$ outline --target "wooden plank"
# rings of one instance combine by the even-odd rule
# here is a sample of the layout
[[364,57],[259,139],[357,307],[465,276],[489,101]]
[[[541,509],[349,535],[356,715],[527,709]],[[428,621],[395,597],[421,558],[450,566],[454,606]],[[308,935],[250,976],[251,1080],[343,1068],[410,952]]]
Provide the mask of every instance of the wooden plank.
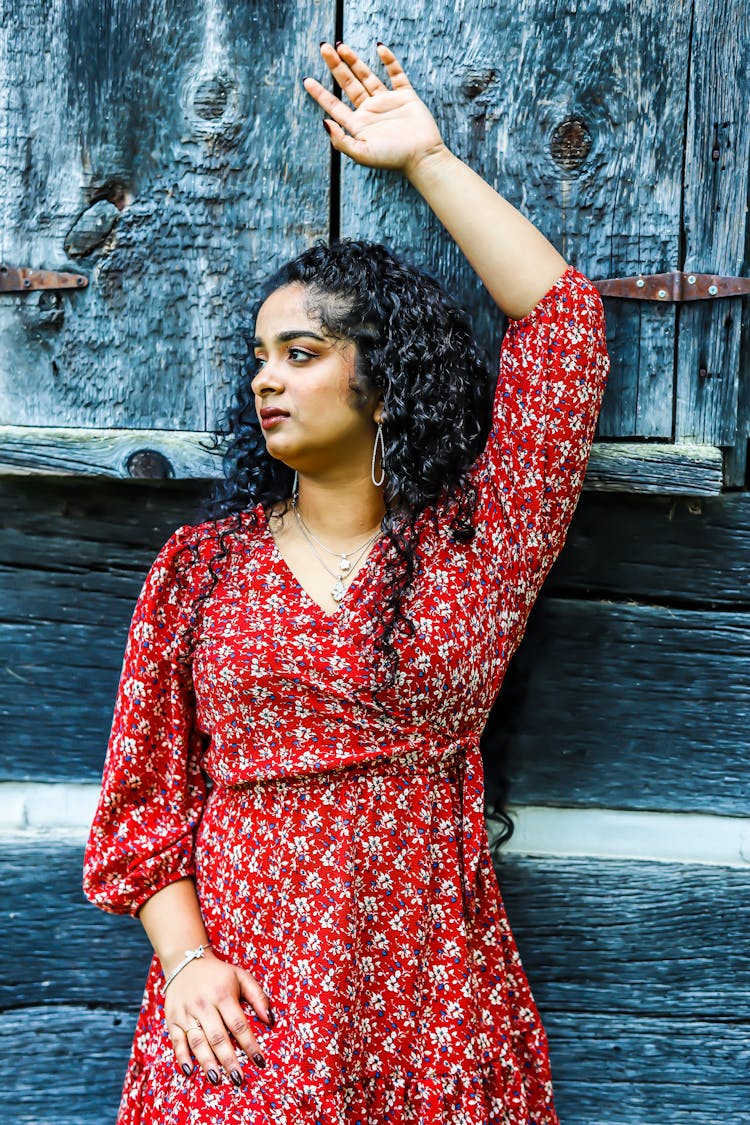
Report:
[[722,451],[714,446],[694,444],[619,443],[597,442],[592,448],[584,484],[585,490],[701,496],[719,495],[722,490]]
[[14,750],[0,758],[0,779],[99,780],[130,618],[144,575],[158,550],[177,526],[192,520],[205,487],[175,481],[159,487],[133,481],[125,488],[103,490],[95,480],[11,479],[0,484],[0,604],[3,608],[0,623],[0,736]]
[[510,775],[512,800],[517,803],[726,813],[741,816],[750,814],[750,787],[747,781],[750,701],[750,614],[602,602],[571,601],[546,596],[535,607],[525,636],[499,695],[485,749],[490,776]]
[[213,448],[211,432],[150,429],[96,429],[88,428],[0,426],[0,475],[48,474],[67,476],[103,476],[127,479],[221,478],[221,447]]
[[746,578],[750,569],[750,495],[745,492],[698,500],[676,499],[669,497],[617,497],[593,494],[583,495],[575,514],[564,549],[553,567],[545,588],[546,595],[626,599],[704,609],[750,608],[750,587]]
[[0,845],[0,885],[3,905],[0,914],[0,935],[5,950],[13,950],[12,958],[5,957],[0,989],[0,1010],[33,1007],[40,1004],[98,1006],[137,1012],[151,957],[151,947],[139,922],[129,917],[107,914],[85,901],[81,887],[83,848],[80,842],[70,843],[58,839],[46,844],[21,843],[6,839]]
[[65,1004],[53,1007],[31,1006],[4,1012],[0,1028],[0,1119],[7,1125],[107,1125],[115,1120],[135,1023],[134,1013],[108,1009],[89,1009]]
[[[81,428],[0,426],[0,477],[17,475],[102,476],[124,479],[213,479],[222,477],[221,460],[222,446],[214,444],[211,432],[187,432],[156,430],[98,430]],[[686,495],[715,495],[722,491],[722,453],[718,448],[706,445],[688,444],[678,446],[652,443],[598,443],[593,446],[584,485],[585,490]]]
[[[693,6],[692,43],[688,88],[689,96],[685,156],[684,219],[685,241],[685,270],[730,275],[740,275],[745,267],[748,173],[750,166],[750,118],[745,110],[750,92],[750,25],[746,0],[696,0]],[[692,302],[681,308],[679,320],[676,413],[676,438],[730,445],[737,439],[738,372],[742,307],[738,299]]]
[[621,1016],[624,1025],[632,1018],[695,1020],[742,1025],[747,1022],[750,985],[750,871],[708,866],[565,858],[527,860],[501,856],[498,875],[508,914],[539,1007],[568,1016]]
[[569,1125],[707,1125],[729,1120],[737,1125],[750,1121],[750,1097],[748,1027],[719,1019],[708,1021],[686,1018],[674,1019],[668,1011],[656,1018],[597,1014],[573,1017],[554,1012],[546,1012],[545,1024],[549,1037],[556,1105],[562,1123]]
[[[242,329],[263,276],[276,265],[328,230],[330,154],[299,76],[311,70],[320,40],[333,35],[335,0],[272,6],[261,20],[254,5],[191,0],[176,6],[166,0],[120,0],[106,5],[64,4],[41,9],[36,0],[13,0],[13,34],[3,39],[3,85],[7,91],[0,128],[0,227],[3,231],[3,258],[8,264],[76,270],[90,277],[84,292],[6,294],[0,304],[0,418],[11,424],[206,430],[229,400],[247,349]],[[257,77],[260,57],[266,78]]]
[[[688,62],[690,5],[646,0],[635,7],[626,0],[581,0],[564,10],[553,0],[482,0],[434,7],[425,0],[374,0],[365,7],[346,6],[344,22],[345,38],[365,51],[374,27],[385,28],[415,87],[435,112],[447,144],[535,222],[568,259],[594,279],[675,269],[679,251],[685,83]],[[406,183],[342,162],[341,224],[343,233],[386,242],[438,275],[474,315],[477,333],[493,353],[499,337],[497,311],[434,218]],[[612,369],[598,430],[601,436],[672,438],[675,309],[651,303],[606,301]],[[649,66],[622,66],[622,58],[645,59]]]

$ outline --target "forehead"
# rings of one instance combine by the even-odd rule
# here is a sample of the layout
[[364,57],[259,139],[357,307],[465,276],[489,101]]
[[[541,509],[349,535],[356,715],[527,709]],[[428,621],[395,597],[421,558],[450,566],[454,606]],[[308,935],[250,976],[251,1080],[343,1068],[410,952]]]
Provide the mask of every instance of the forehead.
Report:
[[309,328],[320,331],[320,319],[309,310],[309,292],[301,283],[293,283],[276,290],[264,301],[258,313],[255,329],[256,336],[262,338],[271,337],[290,328],[300,329]]

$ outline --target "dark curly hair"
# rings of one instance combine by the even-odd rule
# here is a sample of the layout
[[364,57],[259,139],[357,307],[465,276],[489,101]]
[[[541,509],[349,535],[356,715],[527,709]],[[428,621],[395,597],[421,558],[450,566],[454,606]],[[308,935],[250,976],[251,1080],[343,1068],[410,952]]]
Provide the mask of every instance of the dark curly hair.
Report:
[[290,498],[293,470],[267,453],[250,385],[258,369],[251,343],[259,307],[273,291],[296,282],[306,287],[310,312],[328,333],[357,345],[353,391],[364,396],[376,390],[382,394],[386,511],[382,524],[385,565],[372,622],[375,683],[394,682],[398,665],[397,636],[400,629],[413,633],[413,625],[404,611],[404,599],[416,576],[417,518],[428,510],[447,519],[456,542],[468,542],[474,534],[475,492],[467,476],[487,437],[493,381],[487,361],[475,340],[468,316],[432,276],[397,259],[385,246],[367,241],[345,239],[315,243],[272,275],[263,286],[246,335],[248,349],[234,403],[221,415],[213,449],[226,443],[223,459],[224,479],[216,485],[198,515],[202,521],[223,521],[214,563],[227,555],[227,537],[240,528],[239,515],[234,525],[226,517],[262,505],[266,511]]

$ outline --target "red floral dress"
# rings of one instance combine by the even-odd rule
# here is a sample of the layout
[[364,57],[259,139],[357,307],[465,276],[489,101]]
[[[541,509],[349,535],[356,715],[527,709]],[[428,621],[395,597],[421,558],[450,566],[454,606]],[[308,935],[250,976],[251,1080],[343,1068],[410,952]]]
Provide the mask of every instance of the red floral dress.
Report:
[[85,893],[104,910],[135,913],[148,897],[179,877],[194,876],[208,934],[216,953],[251,970],[272,998],[278,1022],[267,1030],[245,1006],[269,1065],[260,1071],[239,1052],[247,1080],[239,1091],[224,1073],[215,1088],[198,1068],[186,1078],[175,1063],[163,1016],[163,976],[155,958],[150,970],[122,1098],[118,1125],[552,1125],[556,1122],[546,1038],[511,934],[487,846],[479,738],[537,593],[563,543],[581,488],[609,365],[601,300],[593,284],[569,266],[531,313],[510,324],[504,338],[491,435],[471,474],[478,493],[477,534],[469,544],[453,543],[445,520],[426,512],[418,528],[418,576],[406,606],[416,634],[400,641],[399,677],[377,706],[365,653],[376,603],[383,539],[377,542],[335,615],[326,614],[305,592],[278,553],[261,507],[243,513],[213,592],[204,604],[192,660],[184,660],[186,589],[177,579],[177,565],[199,548],[187,580],[205,570],[200,551],[212,524],[181,526],[161,549],[148,574],[135,608],[121,674],[100,799],[85,856]]

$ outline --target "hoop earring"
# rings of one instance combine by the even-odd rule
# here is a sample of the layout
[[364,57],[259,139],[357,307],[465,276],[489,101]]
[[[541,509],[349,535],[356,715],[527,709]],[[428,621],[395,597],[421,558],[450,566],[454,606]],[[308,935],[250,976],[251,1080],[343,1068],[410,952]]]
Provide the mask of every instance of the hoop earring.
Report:
[[[372,482],[377,488],[383,485],[385,478],[384,464],[385,460],[385,449],[381,423],[377,423],[377,430],[373,449],[371,467],[371,476]],[[379,443],[380,444],[381,466],[381,473],[379,481],[375,479],[375,473],[376,457]]]

